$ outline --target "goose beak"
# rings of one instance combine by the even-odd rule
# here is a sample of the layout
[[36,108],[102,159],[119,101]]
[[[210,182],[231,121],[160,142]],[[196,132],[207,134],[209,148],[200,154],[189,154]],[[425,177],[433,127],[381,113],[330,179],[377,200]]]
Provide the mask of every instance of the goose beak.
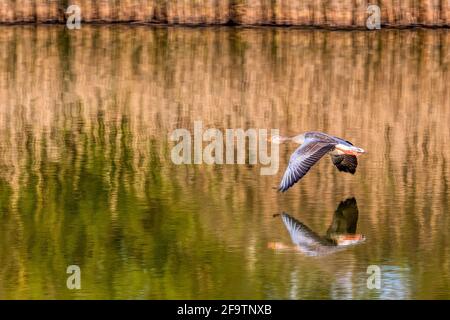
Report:
[[357,152],[357,156],[367,153],[364,149],[360,148],[358,148]]

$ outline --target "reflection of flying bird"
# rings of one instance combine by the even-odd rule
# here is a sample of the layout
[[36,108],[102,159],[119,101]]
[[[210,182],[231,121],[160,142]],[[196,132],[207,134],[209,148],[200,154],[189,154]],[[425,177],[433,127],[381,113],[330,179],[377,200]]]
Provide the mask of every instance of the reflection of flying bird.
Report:
[[[355,198],[350,198],[340,203],[333,216],[333,220],[325,236],[321,236],[314,232],[307,226],[286,213],[281,213],[281,218],[291,237],[291,239],[296,248],[305,254],[313,256],[329,254],[341,250],[346,247],[360,243],[364,241],[365,237],[359,233],[355,235],[358,217],[358,210]],[[269,246],[274,249],[285,249],[290,247],[280,243],[270,243]]]
[[357,203],[355,198],[349,198],[344,201],[341,201],[336,210],[334,214],[332,222],[329,227],[327,231],[327,237],[331,237],[336,234],[355,234],[357,226],[358,216],[359,212],[358,211]]
[[354,146],[349,141],[320,132],[306,132],[306,133],[291,137],[274,136],[271,140],[274,143],[281,143],[287,141],[293,141],[301,145],[294,152],[291,156],[289,163],[278,189],[283,192],[290,188],[304,176],[316,162],[322,158],[325,154],[329,153],[333,163],[339,171],[347,172],[353,174],[355,173],[357,165],[357,156],[365,152],[363,149]]

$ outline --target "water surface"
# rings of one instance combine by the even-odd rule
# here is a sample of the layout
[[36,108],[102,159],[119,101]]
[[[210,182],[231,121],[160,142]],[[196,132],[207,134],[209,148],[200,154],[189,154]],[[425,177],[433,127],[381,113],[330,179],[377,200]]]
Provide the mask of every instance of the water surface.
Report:
[[[394,30],[347,32],[258,28],[163,28],[112,26],[84,26],[78,31],[68,31],[62,26],[1,26],[0,32],[0,299],[121,299],[211,299],[215,298],[296,299],[409,299],[450,298],[450,189],[450,32],[446,30]],[[202,120],[204,127],[227,128],[278,128],[287,135],[315,129],[346,138],[367,150],[354,176],[338,172],[325,158],[299,183],[283,195],[275,191],[294,145],[280,146],[281,168],[275,176],[260,176],[260,165],[174,165],[171,160],[169,134],[178,127],[191,129],[195,120]],[[296,251],[273,250],[268,244],[272,242],[290,243],[290,237],[281,220],[272,216],[285,211],[319,234],[325,234],[340,201],[355,197],[359,210],[357,232],[366,235],[365,243],[328,255],[308,256]],[[66,267],[77,264],[82,269],[81,290],[68,290]],[[382,270],[381,289],[367,289],[368,266],[377,265]]]

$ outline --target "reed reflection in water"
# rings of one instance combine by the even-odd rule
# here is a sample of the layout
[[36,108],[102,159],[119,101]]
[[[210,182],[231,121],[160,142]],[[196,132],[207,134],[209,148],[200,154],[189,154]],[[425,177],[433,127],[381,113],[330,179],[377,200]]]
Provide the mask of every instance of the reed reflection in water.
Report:
[[[378,32],[311,31],[287,29],[195,28],[164,28],[109,26],[86,26],[73,33],[61,26],[13,26],[0,28],[0,298],[303,298],[449,298],[450,278],[449,226],[450,184],[450,90],[450,34],[448,30],[385,30]],[[347,138],[368,151],[354,176],[338,172],[326,161],[319,162],[300,183],[283,195],[274,191],[294,146],[281,147],[280,170],[276,176],[259,176],[259,165],[174,165],[170,159],[169,133],[176,128],[191,128],[195,120],[202,120],[205,127],[226,128],[279,128],[284,136],[315,129]],[[326,230],[336,203],[348,197],[358,198],[358,231],[367,236],[365,243],[324,257],[307,257],[294,253],[278,254],[266,246],[276,239],[290,241],[282,224],[274,225],[273,213],[290,211],[313,230]],[[82,269],[82,290],[66,289],[66,267],[75,264]],[[366,289],[368,265],[379,265],[383,273],[381,290]]]

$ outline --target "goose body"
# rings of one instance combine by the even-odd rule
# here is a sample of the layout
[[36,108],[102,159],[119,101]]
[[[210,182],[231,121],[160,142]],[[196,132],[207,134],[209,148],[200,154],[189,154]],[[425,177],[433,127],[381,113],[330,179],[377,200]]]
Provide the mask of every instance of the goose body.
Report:
[[277,136],[272,139],[272,143],[281,143],[287,141],[292,141],[301,145],[291,155],[289,163],[278,189],[279,191],[284,192],[300,180],[311,168],[315,164],[326,154],[330,154],[332,162],[339,171],[355,174],[357,165],[358,165],[357,158],[358,155],[365,153],[363,149],[355,146],[350,142],[344,139],[320,132],[311,131],[294,137],[283,137]]

